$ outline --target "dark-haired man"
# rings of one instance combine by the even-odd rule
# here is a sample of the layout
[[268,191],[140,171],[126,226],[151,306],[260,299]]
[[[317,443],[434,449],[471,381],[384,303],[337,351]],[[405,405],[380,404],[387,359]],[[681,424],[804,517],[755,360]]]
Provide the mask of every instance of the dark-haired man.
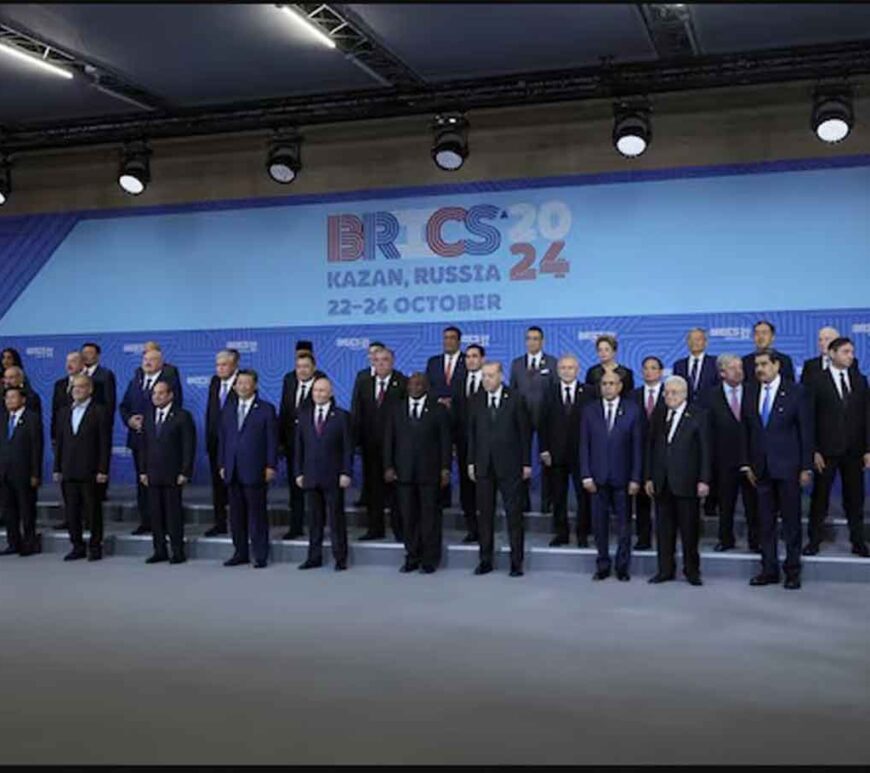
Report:
[[795,381],[794,369],[791,358],[787,355],[772,348],[775,339],[776,329],[773,323],[767,320],[760,320],[754,325],[753,330],[754,341],[756,348],[755,352],[746,355],[742,358],[744,374],[748,385],[756,382],[755,355],[763,351],[771,351],[778,355],[780,365],[779,377],[784,381]]

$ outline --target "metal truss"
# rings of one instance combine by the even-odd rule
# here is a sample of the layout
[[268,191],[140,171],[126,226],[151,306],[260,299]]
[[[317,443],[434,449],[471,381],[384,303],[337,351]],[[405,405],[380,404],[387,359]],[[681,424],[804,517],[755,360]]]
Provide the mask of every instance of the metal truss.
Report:
[[660,59],[672,59],[699,55],[701,51],[695,34],[691,12],[688,4],[639,4],[638,7],[651,42]]

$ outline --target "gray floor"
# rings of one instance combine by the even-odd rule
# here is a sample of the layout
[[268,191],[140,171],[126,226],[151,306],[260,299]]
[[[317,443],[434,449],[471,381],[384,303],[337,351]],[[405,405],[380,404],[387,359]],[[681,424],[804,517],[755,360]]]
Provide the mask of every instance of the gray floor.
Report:
[[64,564],[57,555],[0,558],[0,607],[2,614],[0,761],[10,763],[866,763],[870,762],[870,586],[809,582],[797,593],[774,587],[752,590],[743,581],[711,578],[703,589],[680,582],[654,588],[638,578],[626,584],[549,571],[512,580],[503,572],[478,579],[456,568],[430,576],[403,576],[386,567],[357,567],[339,575],[328,569],[301,573],[287,563],[259,571],[200,560],[181,566],[145,566],[139,558],[111,557],[98,564]]

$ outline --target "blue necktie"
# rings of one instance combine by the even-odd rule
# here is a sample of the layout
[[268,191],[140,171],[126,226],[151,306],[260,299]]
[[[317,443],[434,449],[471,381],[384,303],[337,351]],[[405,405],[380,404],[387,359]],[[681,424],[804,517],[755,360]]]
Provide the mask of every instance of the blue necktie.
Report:
[[761,413],[762,425],[766,428],[768,424],[771,410],[770,389],[771,389],[770,385],[765,385],[765,393],[762,405]]
[[15,418],[13,414],[9,419],[7,433],[7,439],[11,439],[14,431],[15,423]]

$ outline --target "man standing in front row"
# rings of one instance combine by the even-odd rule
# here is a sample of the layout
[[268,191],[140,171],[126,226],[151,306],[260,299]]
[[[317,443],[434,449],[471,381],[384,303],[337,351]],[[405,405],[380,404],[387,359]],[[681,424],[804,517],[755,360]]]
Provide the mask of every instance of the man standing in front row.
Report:
[[243,369],[238,372],[235,387],[238,398],[236,411],[223,411],[219,445],[220,474],[228,486],[231,528],[234,555],[223,564],[230,567],[248,563],[253,552],[254,568],[266,568],[269,549],[269,525],[267,513],[267,487],[276,477],[278,445],[278,425],[274,405],[259,399],[257,394],[258,378],[255,370]]
[[525,493],[525,482],[531,478],[531,433],[527,409],[520,394],[504,386],[502,367],[497,361],[483,365],[483,380],[484,392],[473,404],[469,421],[468,475],[476,484],[478,504],[478,527],[480,546],[480,562],[474,573],[479,576],[493,571],[494,553],[494,522],[497,491],[501,493],[506,513],[510,544],[511,562],[510,577],[523,576],[524,543],[523,522],[523,501]]
[[407,382],[407,398],[393,406],[387,418],[384,445],[385,482],[396,483],[401,514],[406,556],[401,571],[407,573],[420,569],[425,574],[434,573],[440,561],[442,534],[440,519],[439,493],[449,482],[452,453],[447,409],[432,397],[426,377],[421,373],[413,373]]
[[222,416],[225,406],[229,411],[234,412],[237,404],[237,396],[234,389],[234,385],[238,370],[240,354],[236,349],[225,349],[218,352],[215,358],[215,372],[210,381],[205,419],[205,438],[211,478],[214,525],[204,533],[204,537],[215,537],[227,533],[227,510],[228,496],[226,484],[220,477],[218,454],[219,436]]
[[611,561],[609,550],[609,526],[611,509],[615,513],[617,520],[618,548],[616,555],[616,574],[620,581],[630,581],[631,535],[630,498],[639,491],[642,478],[643,458],[643,427],[640,409],[634,401],[621,399],[622,383],[619,373],[613,371],[603,374],[599,385],[602,396],[583,411],[580,436],[580,472],[583,485],[592,497],[593,525],[598,553],[596,569],[592,579],[603,580],[611,575]]
[[[189,412],[174,405],[174,395],[168,382],[157,382],[152,391],[153,410],[146,413],[143,428],[142,462],[140,480],[146,488],[152,528],[153,554],[145,562],[151,564],[169,560],[173,565],[185,562],[182,499],[182,490],[192,477],[195,454],[196,438],[194,423]],[[167,532],[172,553],[171,560],[167,552]]]
[[743,414],[746,436],[742,469],[757,492],[763,570],[749,581],[754,586],[777,584],[780,576],[777,554],[777,513],[781,518],[787,554],[784,566],[786,589],[800,589],[801,515],[801,487],[810,484],[813,444],[811,402],[801,386],[785,380],[780,374],[781,362],[779,352],[764,350],[755,355],[756,381],[747,389],[743,405]]
[[[61,409],[57,422],[56,446],[54,460],[54,480],[61,484],[72,549],[64,558],[65,562],[87,558],[90,562],[102,559],[103,515],[99,485],[107,483],[111,450],[110,423],[104,407],[92,400],[92,379],[85,375],[78,375],[73,378],[72,405]],[[83,524],[86,518],[90,524],[90,541],[86,552],[83,536]]]
[[309,545],[307,559],[297,568],[305,570],[322,566],[322,547],[325,521],[329,523],[330,537],[336,572],[347,569],[347,524],[344,510],[341,504],[341,491],[348,488],[351,482],[353,448],[351,436],[350,414],[332,404],[332,385],[327,377],[321,376],[313,383],[310,403],[299,414],[294,438],[293,473],[297,486],[305,492],[307,510],[309,517]]
[[701,586],[699,550],[700,522],[699,498],[708,496],[711,473],[710,447],[706,417],[688,406],[688,384],[681,376],[671,376],[664,382],[665,402],[668,410],[664,421],[659,421],[651,427],[645,466],[646,489],[648,496],[654,497],[656,506],[656,537],[658,557],[658,572],[648,582],[656,584],[674,580],[676,572],[675,559],[676,535],[680,532],[685,577],[692,586]]

